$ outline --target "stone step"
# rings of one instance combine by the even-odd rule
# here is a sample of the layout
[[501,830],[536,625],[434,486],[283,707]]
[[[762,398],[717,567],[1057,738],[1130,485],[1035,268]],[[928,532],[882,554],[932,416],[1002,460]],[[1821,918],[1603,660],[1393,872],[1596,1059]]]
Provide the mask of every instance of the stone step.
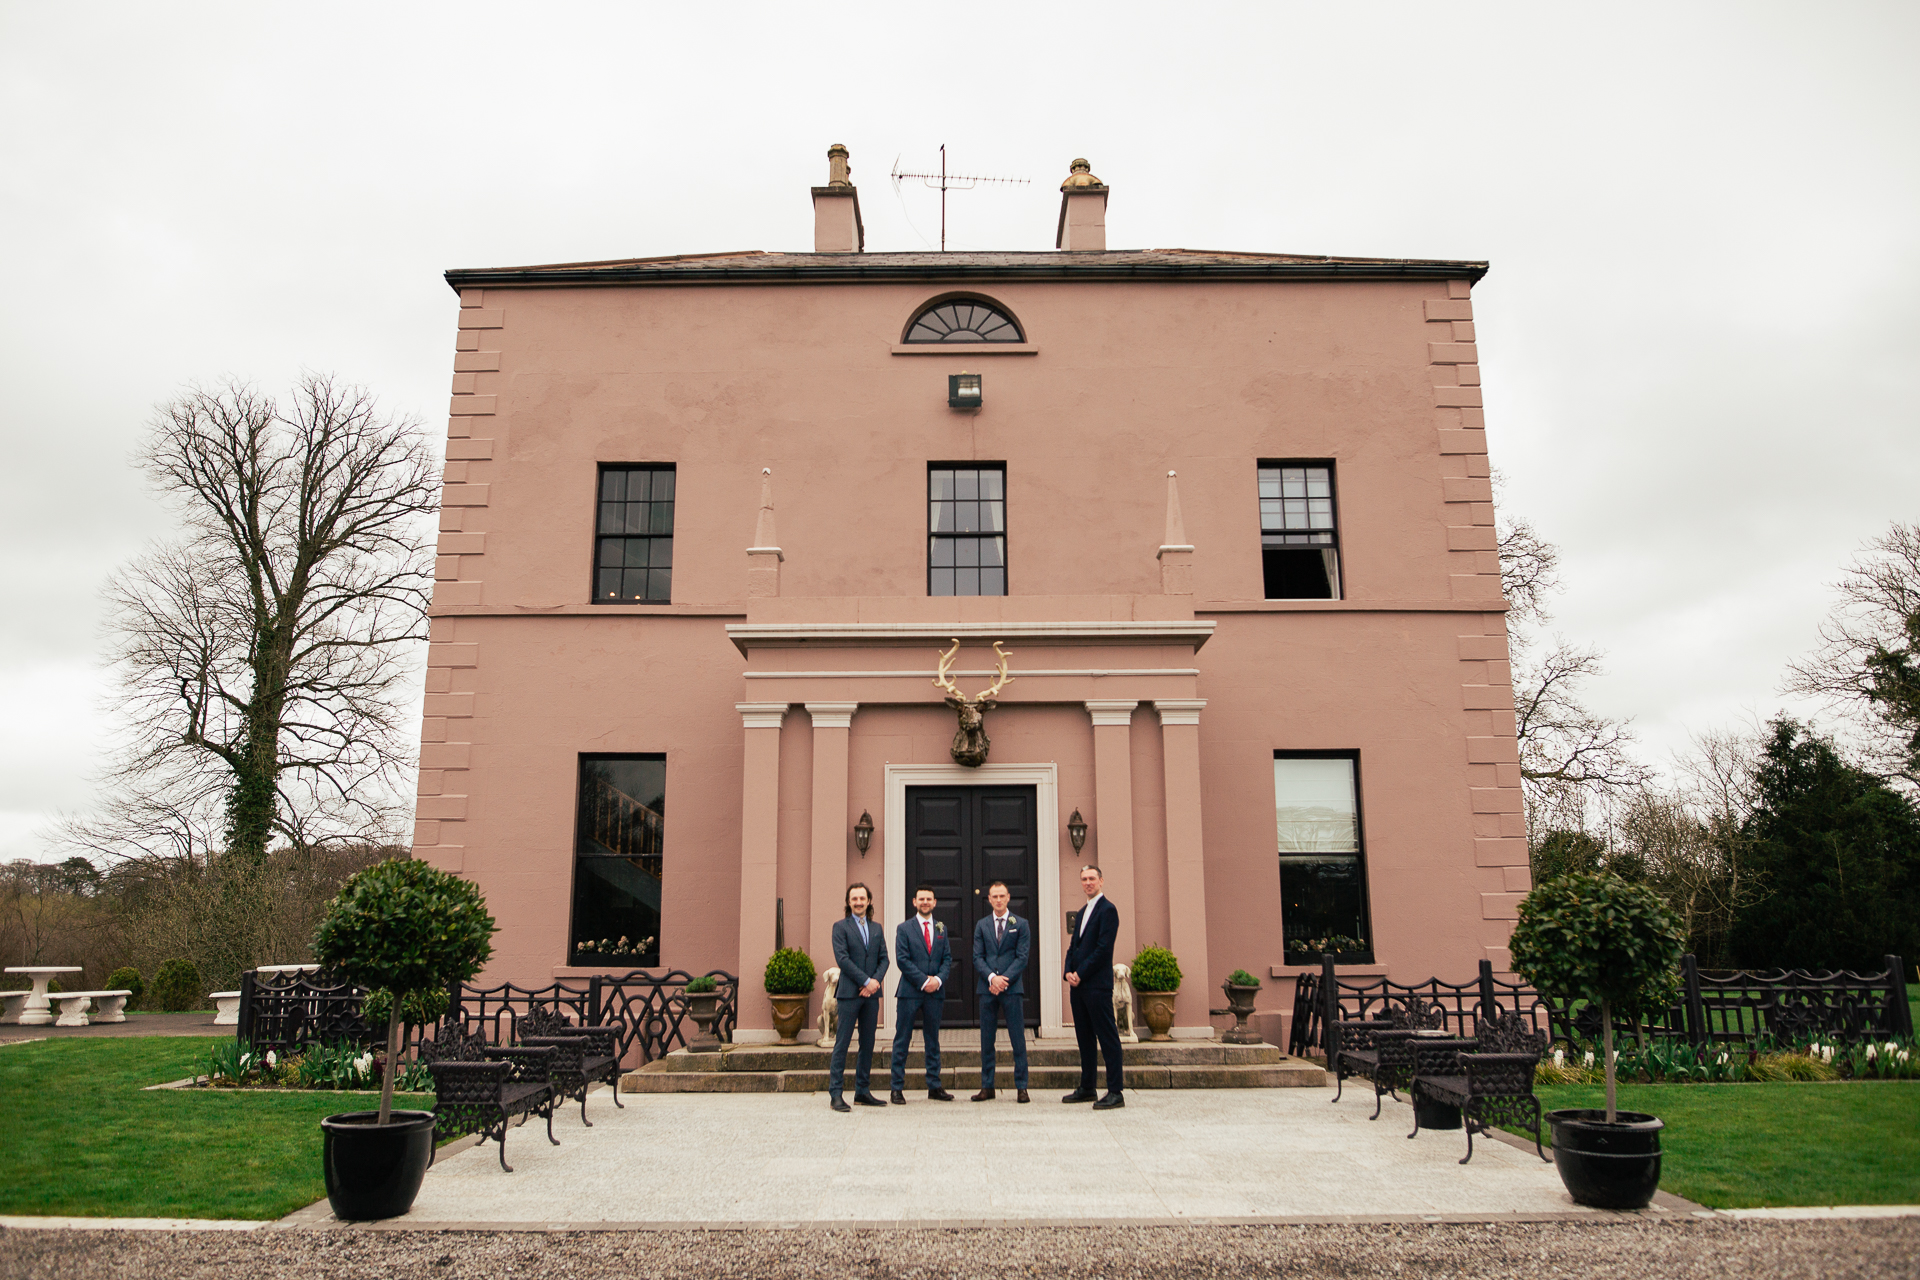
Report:
[[[644,1072],[771,1072],[826,1069],[831,1050],[807,1046],[745,1045],[728,1047],[719,1053],[691,1054],[679,1050],[641,1068]],[[1275,1065],[1292,1060],[1272,1045],[1235,1046],[1212,1042],[1135,1043],[1123,1046],[1123,1060],[1129,1069],[1150,1066],[1246,1066]],[[1078,1070],[1078,1046],[1056,1040],[1031,1043],[1028,1052],[1029,1066],[1068,1066]],[[978,1068],[982,1056],[976,1041],[957,1045],[942,1043],[942,1062],[947,1068]],[[891,1067],[891,1044],[875,1043],[874,1068]],[[923,1068],[925,1056],[917,1037],[906,1061],[911,1071]],[[1001,1065],[1011,1063],[1011,1048],[1003,1043],[995,1051]]]

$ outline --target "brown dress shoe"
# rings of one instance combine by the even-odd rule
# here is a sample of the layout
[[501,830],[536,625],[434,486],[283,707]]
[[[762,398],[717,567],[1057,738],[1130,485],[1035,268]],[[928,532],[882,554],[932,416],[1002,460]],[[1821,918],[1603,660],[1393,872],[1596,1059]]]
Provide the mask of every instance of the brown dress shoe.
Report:
[[995,1096],[995,1091],[991,1088],[983,1088],[969,1099],[974,1102],[992,1101]]
[[1020,1088],[1017,1092],[1017,1102],[1023,1104],[1030,1102],[1028,1090]]
[[931,1100],[944,1101],[951,1101],[955,1100],[954,1095],[943,1088],[936,1088],[928,1090],[928,1097]]

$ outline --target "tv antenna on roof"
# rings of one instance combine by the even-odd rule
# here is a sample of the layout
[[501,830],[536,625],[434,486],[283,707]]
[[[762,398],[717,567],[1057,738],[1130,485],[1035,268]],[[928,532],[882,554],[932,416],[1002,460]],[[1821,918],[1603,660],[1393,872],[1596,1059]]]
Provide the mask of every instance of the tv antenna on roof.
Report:
[[946,144],[940,146],[941,165],[939,174],[899,171],[898,160],[891,176],[897,192],[900,179],[904,178],[921,179],[927,187],[941,191],[941,251],[945,252],[946,230],[946,197],[949,190],[968,190],[980,183],[994,183],[1012,185],[1026,185],[1029,179],[951,174],[947,173]]

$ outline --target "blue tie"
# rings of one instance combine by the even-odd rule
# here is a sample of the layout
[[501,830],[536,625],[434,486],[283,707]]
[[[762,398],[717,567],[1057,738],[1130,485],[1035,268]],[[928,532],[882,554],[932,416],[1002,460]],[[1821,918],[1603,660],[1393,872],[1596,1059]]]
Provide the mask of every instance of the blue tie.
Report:
[[866,924],[863,918],[859,917],[855,917],[857,925],[861,933],[863,945],[867,945],[870,941]]

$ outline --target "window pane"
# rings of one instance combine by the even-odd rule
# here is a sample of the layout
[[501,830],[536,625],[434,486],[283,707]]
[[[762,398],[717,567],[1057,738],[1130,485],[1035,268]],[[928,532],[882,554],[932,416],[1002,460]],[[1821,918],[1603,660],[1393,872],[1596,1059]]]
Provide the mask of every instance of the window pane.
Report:
[[619,503],[604,503],[598,508],[600,513],[597,532],[604,534],[622,532],[624,524],[624,505]]
[[1004,570],[999,568],[982,568],[980,572],[980,594],[985,596],[1006,595]]
[[950,533],[954,531],[954,503],[943,501],[931,503],[932,513],[932,531],[939,533]]
[[1265,547],[1262,552],[1265,595],[1266,599],[1334,599],[1333,580],[1328,577],[1326,560],[1320,551],[1305,547]]
[[673,527],[674,503],[655,500],[651,505],[650,532],[657,534],[672,534]]
[[629,538],[622,540],[624,555],[623,562],[628,568],[645,567],[648,563],[648,549],[650,540],[643,538]]
[[948,568],[936,568],[931,571],[930,584],[930,594],[934,596],[953,596],[955,592],[955,570]]
[[950,567],[954,564],[954,540],[949,538],[932,538],[930,550],[930,564],[935,568]]
[[979,563],[983,566],[995,566],[1004,564],[1004,539],[1000,538],[979,539],[976,543],[979,556]]
[[975,539],[956,539],[954,543],[956,564],[962,567],[977,566],[978,562],[979,541]]
[[997,469],[981,470],[978,475],[979,493],[981,498],[998,500],[1004,498],[1004,472]]
[[1326,497],[1330,495],[1330,486],[1328,473],[1325,468],[1312,468],[1307,470],[1306,481],[1307,494],[1311,497]]
[[622,597],[625,602],[644,602],[647,595],[647,570],[643,568],[631,568],[624,569]]
[[627,486],[626,499],[630,502],[643,502],[649,500],[650,494],[652,471],[635,469],[627,472]]
[[648,572],[649,583],[646,596],[649,601],[661,603],[670,602],[671,568],[653,567]]
[[623,544],[621,539],[600,539],[598,560],[600,565],[607,566],[619,566],[623,561]]
[[601,568],[598,573],[597,597],[614,600],[619,598],[621,587],[621,571],[617,568]]
[[973,470],[962,470],[955,472],[956,497],[962,500],[972,500],[978,498],[978,472]]
[[1323,943],[1338,936],[1359,941],[1363,952],[1371,952],[1366,906],[1366,886],[1360,858],[1355,857],[1280,860],[1283,940],[1291,953],[1294,942]]
[[955,503],[955,531],[964,533],[979,532],[979,502],[964,502]]
[[652,500],[657,501],[673,501],[675,492],[676,471],[672,469],[664,469],[653,472],[652,491]]
[[618,501],[624,500],[626,473],[618,470],[607,470],[602,473],[602,485],[601,496],[603,500]]
[[930,473],[931,497],[934,501],[951,500],[955,497],[954,486],[954,473],[950,470],[935,470]]
[[975,568],[960,568],[955,570],[955,594],[963,596],[976,596],[980,594],[979,570]]
[[1278,846],[1282,853],[1320,852],[1358,853],[1357,811],[1354,782],[1354,762],[1347,758],[1281,758],[1274,761]]

